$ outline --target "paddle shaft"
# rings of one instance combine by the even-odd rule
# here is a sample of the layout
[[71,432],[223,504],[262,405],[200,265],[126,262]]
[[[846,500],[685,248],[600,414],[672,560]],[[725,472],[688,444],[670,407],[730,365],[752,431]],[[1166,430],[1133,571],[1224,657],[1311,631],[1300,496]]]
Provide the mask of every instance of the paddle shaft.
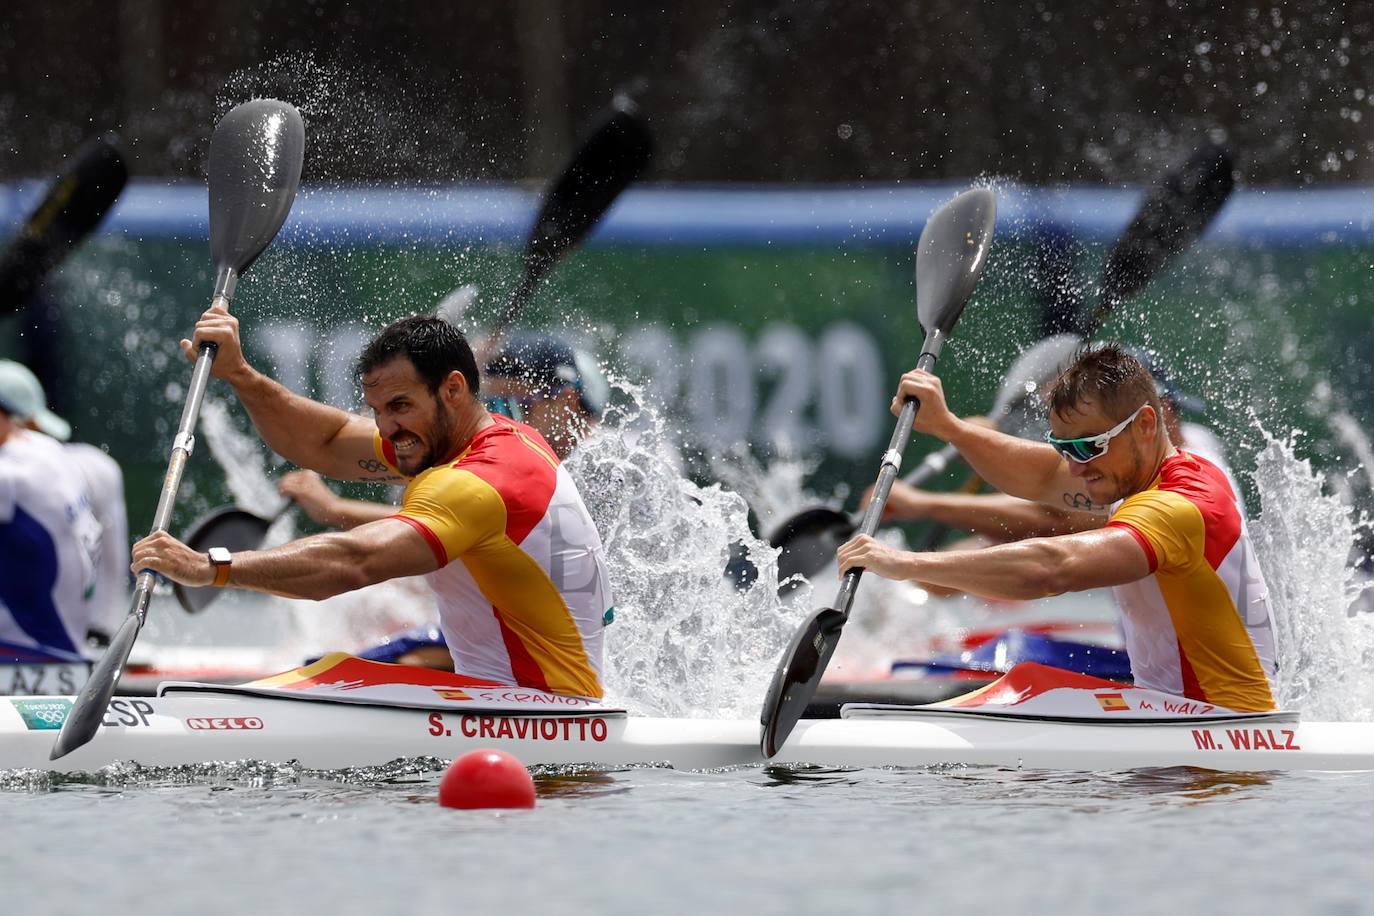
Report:
[[[876,532],[911,433],[920,403],[909,397],[904,403],[887,450],[883,454],[880,470],[872,498],[864,512],[857,534],[871,536]],[[863,572],[862,568],[855,568],[845,574],[833,606],[847,620],[857,588]],[[947,336],[937,327],[927,333],[917,365],[921,371],[932,372]]]
[[[53,760],[90,740],[105,714],[108,698],[113,694],[137,637],[145,621],[155,581],[152,571],[144,570],[138,574],[130,611],[111,643],[94,667],[71,710],[51,754]],[[150,533],[167,530],[185,467],[194,447],[194,431],[208,382],[217,347],[206,342],[200,349],[172,449],[168,467]],[[237,273],[230,267],[220,266],[217,271],[213,301],[227,309],[237,282]]]
[[[184,470],[194,449],[194,432],[218,347],[211,343],[204,343],[200,348],[171,452],[169,464],[155,513],[150,534],[168,530]],[[145,570],[138,575],[131,614],[136,614],[141,628],[156,579],[151,571]],[[220,266],[217,275],[212,305],[222,305],[227,311],[238,276],[231,268]]]

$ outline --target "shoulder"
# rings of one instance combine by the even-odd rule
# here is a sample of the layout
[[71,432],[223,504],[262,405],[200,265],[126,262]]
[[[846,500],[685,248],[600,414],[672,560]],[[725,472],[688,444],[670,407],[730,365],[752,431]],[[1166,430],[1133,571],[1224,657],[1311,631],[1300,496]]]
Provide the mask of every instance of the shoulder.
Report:
[[1193,503],[1180,493],[1156,485],[1142,492],[1130,495],[1119,502],[1113,510],[1110,520],[1115,521],[1145,512],[1156,514],[1174,515],[1196,513],[1196,508]]
[[430,468],[413,478],[407,487],[403,499],[403,506],[408,506],[419,500],[437,501],[447,503],[465,503],[499,496],[481,477],[455,464]]
[[557,466],[558,460],[552,448],[534,428],[503,416],[492,415],[493,424],[479,432],[457,462],[460,467],[495,461],[536,461]]
[[1157,485],[1163,491],[1177,493],[1205,510],[1235,507],[1237,494],[1227,473],[1212,461],[1185,448],[1166,461],[1162,467]]

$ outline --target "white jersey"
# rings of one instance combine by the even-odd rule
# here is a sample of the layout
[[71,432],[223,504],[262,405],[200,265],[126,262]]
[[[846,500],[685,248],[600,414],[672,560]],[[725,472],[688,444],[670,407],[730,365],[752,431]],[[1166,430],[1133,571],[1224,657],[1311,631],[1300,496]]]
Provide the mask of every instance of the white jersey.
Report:
[[131,596],[130,547],[122,470],[118,463],[103,450],[85,443],[66,443],[64,447],[68,457],[85,476],[93,512],[102,529],[101,546],[96,572],[96,587],[91,615],[91,625],[112,636],[122,623],[129,609]]
[[0,447],[0,641],[37,649],[84,656],[86,636],[92,617],[103,531],[94,514],[85,476],[75,467],[62,444],[40,433],[16,429]]

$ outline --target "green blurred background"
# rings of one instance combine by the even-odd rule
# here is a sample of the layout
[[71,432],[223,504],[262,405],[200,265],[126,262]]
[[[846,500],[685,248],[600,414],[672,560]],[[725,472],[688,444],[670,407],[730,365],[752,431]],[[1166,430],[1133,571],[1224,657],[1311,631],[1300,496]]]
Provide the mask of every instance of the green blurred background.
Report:
[[[710,478],[711,460],[744,445],[765,460],[788,455],[820,462],[809,483],[818,494],[870,483],[892,427],[886,406],[898,374],[915,362],[922,334],[914,318],[913,247],[923,219],[958,187],[889,188],[891,201],[857,221],[845,215],[846,193],[832,188],[820,199],[792,190],[629,192],[589,244],[557,269],[522,320],[531,327],[552,327],[578,338],[613,374],[644,383],[672,420],[694,477]],[[1358,220],[1363,194],[1241,192],[1234,197],[1211,233],[1109,319],[1103,334],[1152,346],[1167,356],[1181,385],[1208,400],[1207,420],[1223,436],[1243,477],[1264,427],[1281,436],[1303,430],[1302,450],[1362,494],[1369,484],[1354,471],[1361,446],[1338,419],[1348,416],[1359,430],[1371,414],[1367,311],[1371,250]],[[341,190],[303,197],[281,238],[242,280],[236,302],[250,361],[294,388],[346,407],[357,407],[351,362],[367,336],[402,314],[428,310],[460,284],[476,283],[483,293],[468,315],[477,331],[519,278],[521,240],[536,198],[512,189],[456,187],[431,191],[434,211],[406,218],[411,196]],[[190,373],[176,346],[205,305],[212,278],[203,228],[203,190],[132,186],[105,228],[64,265],[47,289],[52,340],[61,356],[53,406],[73,422],[78,438],[105,446],[125,467],[132,533],[147,530]],[[1067,209],[1063,194],[1013,187],[1001,189],[1002,216],[986,275],[939,367],[956,411],[986,410],[1016,352],[1039,337],[1041,286],[1034,257],[1048,227],[1070,239],[1079,286],[1068,295],[1092,302],[1105,251],[1133,211],[1139,192],[1080,189]],[[174,528],[230,498],[223,471],[202,447],[193,460]],[[21,358],[32,344],[14,315],[0,320],[0,352]],[[908,454],[908,466],[933,443],[917,436]],[[796,220],[799,201],[814,209],[814,220]],[[215,382],[210,397],[227,400],[228,388]],[[477,224],[455,213],[483,213]],[[25,188],[11,209],[22,213]]]

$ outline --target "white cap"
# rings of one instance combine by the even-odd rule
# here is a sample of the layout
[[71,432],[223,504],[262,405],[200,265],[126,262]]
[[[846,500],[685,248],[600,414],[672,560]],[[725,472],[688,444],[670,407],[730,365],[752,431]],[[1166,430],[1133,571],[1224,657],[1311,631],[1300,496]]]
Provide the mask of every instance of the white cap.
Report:
[[0,360],[0,408],[22,423],[31,420],[40,431],[58,440],[67,441],[71,435],[71,427],[68,422],[47,409],[46,398],[40,382],[26,366],[11,360]]

